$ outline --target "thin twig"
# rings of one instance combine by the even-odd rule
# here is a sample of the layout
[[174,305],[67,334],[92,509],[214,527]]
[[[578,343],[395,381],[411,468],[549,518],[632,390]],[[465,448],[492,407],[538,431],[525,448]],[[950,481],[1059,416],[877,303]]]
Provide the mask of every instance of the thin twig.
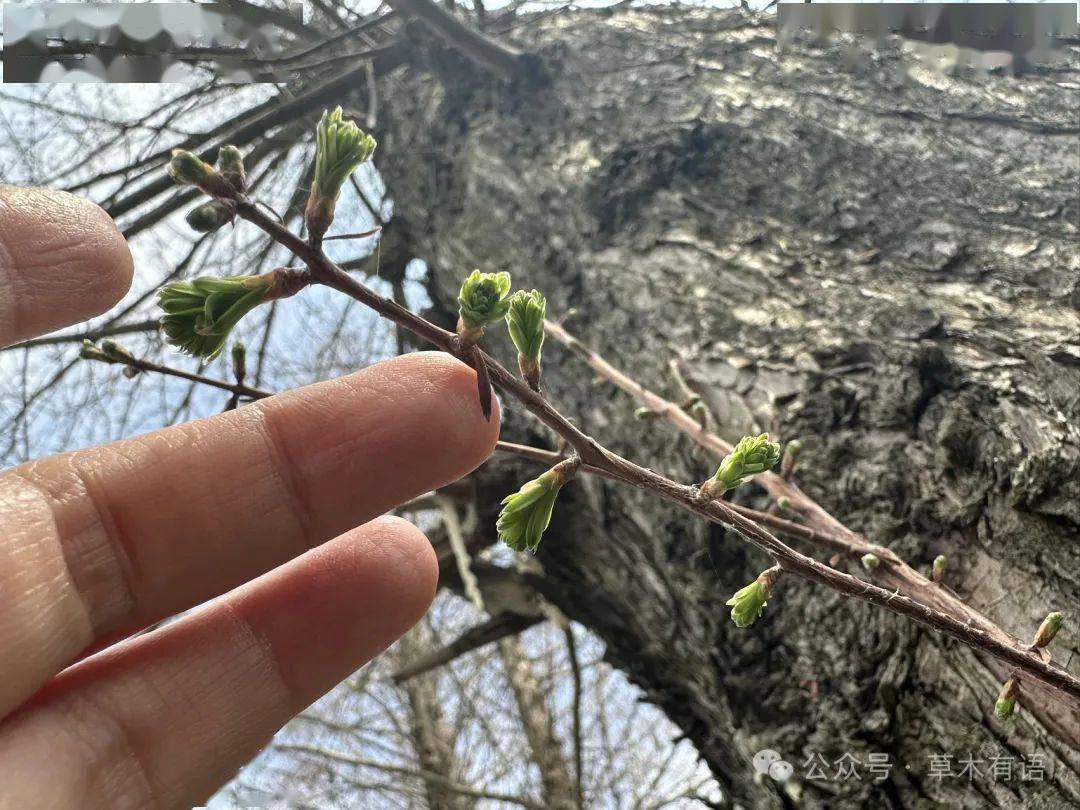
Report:
[[[461,348],[459,337],[373,291],[345,272],[321,251],[266,215],[244,195],[236,194],[237,212],[294,253],[309,268],[313,281],[339,290],[448,353],[466,361],[479,359],[484,363],[494,386],[520,403],[567,442],[585,464],[608,472],[716,523],[731,528],[767,554],[787,572],[915,620],[1016,667],[1040,681],[1080,701],[1080,678],[1032,653],[1024,643],[1004,631],[940,587],[936,589],[954,609],[947,612],[895,591],[890,591],[831,568],[791,548],[721,500],[707,501],[698,488],[678,483],[619,456],[585,434],[549,403],[482,350],[470,357]],[[805,510],[829,526],[858,537],[785,480],[776,476],[786,490],[798,496]],[[880,548],[894,568],[908,569],[891,550]],[[672,407],[692,422],[691,417],[659,397],[661,407]],[[704,433],[694,421],[696,432]],[[638,384],[632,383],[637,390],[645,390]]]

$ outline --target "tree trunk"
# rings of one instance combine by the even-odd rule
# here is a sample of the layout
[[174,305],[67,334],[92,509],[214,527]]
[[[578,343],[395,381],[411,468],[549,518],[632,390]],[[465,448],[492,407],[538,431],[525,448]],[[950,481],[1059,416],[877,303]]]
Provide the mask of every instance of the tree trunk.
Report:
[[[888,48],[879,57],[795,47],[776,57],[771,25],[734,12],[626,10],[555,15],[514,31],[519,44],[546,59],[549,86],[508,89],[448,56],[441,84],[413,74],[388,80],[382,164],[398,212],[389,228],[408,232],[413,254],[428,261],[432,314],[451,326],[459,281],[472,267],[512,271],[517,287],[537,287],[549,295],[549,315],[642,383],[675,396],[667,361],[675,357],[729,439],[760,428],[804,444],[795,480],[845,524],[922,566],[943,552],[951,560],[947,584],[1009,631],[1029,637],[1047,612],[1080,604],[1080,304],[1075,93],[1049,77],[943,76]],[[625,671],[697,747],[731,800],[763,808],[801,799],[801,806],[1063,806],[1080,801],[1079,718],[1066,712],[1044,728],[1024,709],[1010,727],[991,717],[1002,672],[972,651],[892,615],[802,582],[783,582],[758,624],[736,629],[723,602],[770,563],[738,539],[640,493],[594,478],[566,487],[539,555],[544,596],[605,639],[609,661]],[[548,341],[544,385],[557,404],[612,449],[688,482],[704,479],[717,465],[661,424],[635,422],[630,399],[594,382],[575,356]],[[502,457],[479,472],[480,513],[492,529],[499,499],[538,468]],[[553,447],[550,436],[507,402],[503,438]],[[754,774],[752,755],[773,748],[796,767],[786,787]],[[933,777],[935,755],[947,755],[953,774],[973,759],[978,776]],[[1077,651],[1076,629],[1067,627],[1051,649],[1065,663]],[[888,777],[877,784],[865,768],[871,754],[888,755]],[[857,757],[861,779],[837,777],[836,759]],[[826,781],[808,778],[814,753],[827,759]],[[495,333],[486,342],[510,366],[508,342]],[[740,499],[762,506],[752,487]]]

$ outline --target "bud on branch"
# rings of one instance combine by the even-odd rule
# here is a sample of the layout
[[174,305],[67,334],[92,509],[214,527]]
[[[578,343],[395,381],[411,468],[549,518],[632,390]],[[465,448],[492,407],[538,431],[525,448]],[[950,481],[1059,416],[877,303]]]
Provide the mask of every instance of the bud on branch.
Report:
[[213,200],[198,206],[190,211],[185,218],[189,226],[195,231],[206,233],[216,231],[233,220],[235,215],[235,205],[232,201],[224,200]]
[[931,579],[935,582],[941,582],[943,579],[948,566],[948,561],[946,555],[938,555],[933,562],[931,573]]
[[511,278],[508,272],[484,273],[476,268],[462,284],[458,297],[459,311],[458,334],[463,344],[468,345],[474,344],[481,336],[486,325],[502,320],[508,313],[512,302],[507,298],[512,284]]
[[235,189],[216,169],[192,152],[186,150],[174,149],[167,171],[174,181],[181,185],[194,185],[209,195],[215,197],[231,198],[235,193]]
[[1064,614],[1060,612],[1052,612],[1047,615],[1038,629],[1031,645],[1037,648],[1045,648],[1051,643],[1063,625],[1064,619]]
[[1017,679],[1014,677],[1007,680],[1004,684],[995,703],[994,712],[1000,721],[1005,721],[1011,718],[1014,713],[1016,704],[1016,700],[1019,693],[1019,684]]
[[535,290],[529,292],[519,291],[510,297],[506,319],[510,336],[518,352],[518,364],[523,379],[534,391],[538,391],[541,373],[541,351],[545,336],[544,325],[546,314],[546,300],[543,295]]
[[528,482],[517,492],[503,499],[503,506],[496,525],[500,538],[511,548],[517,551],[528,550],[535,553],[550,522],[555,501],[561,487],[575,475],[580,465],[580,460],[574,457],[561,462],[535,479]]
[[722,461],[715,475],[701,486],[701,491],[711,500],[718,498],[725,492],[738,486],[751,477],[771,469],[780,458],[780,447],[778,443],[771,442],[767,433],[763,433],[758,436],[742,438],[732,451]]
[[217,168],[224,178],[241,194],[246,191],[246,177],[242,154],[238,148],[232,145],[225,145],[218,151]]
[[767,602],[771,597],[774,586],[781,573],[780,566],[774,566],[761,574],[754,582],[738,591],[725,603],[733,608],[731,614],[733,620],[738,627],[743,628],[750,626],[760,617]]
[[285,268],[279,268],[268,273],[256,276],[206,277],[172,283],[158,291],[158,302],[165,313],[161,321],[167,342],[192,355],[211,360],[222,351],[229,333],[246,314],[262,303],[293,295],[309,283],[307,273]]
[[313,182],[305,212],[305,218],[309,233],[314,241],[319,243],[334,219],[336,203],[345,182],[362,163],[370,159],[376,147],[376,141],[361,130],[354,121],[344,119],[341,106],[324,113],[317,126],[316,135],[316,157]]

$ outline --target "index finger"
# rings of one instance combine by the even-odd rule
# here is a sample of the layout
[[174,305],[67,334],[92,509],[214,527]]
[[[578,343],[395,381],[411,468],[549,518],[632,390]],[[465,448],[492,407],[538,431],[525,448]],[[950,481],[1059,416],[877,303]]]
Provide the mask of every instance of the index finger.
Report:
[[0,475],[0,707],[1,718],[97,639],[132,631],[222,593],[419,494],[450,483],[478,466],[492,452],[498,433],[498,410],[486,423],[476,402],[476,373],[447,354],[415,353],[377,364],[352,375],[281,394],[227,413],[108,445],[42,459]]
[[126,242],[113,222],[103,210],[89,201],[61,191],[46,189],[26,189],[0,185],[0,347],[97,316],[113,305],[127,292],[132,279],[133,263]]

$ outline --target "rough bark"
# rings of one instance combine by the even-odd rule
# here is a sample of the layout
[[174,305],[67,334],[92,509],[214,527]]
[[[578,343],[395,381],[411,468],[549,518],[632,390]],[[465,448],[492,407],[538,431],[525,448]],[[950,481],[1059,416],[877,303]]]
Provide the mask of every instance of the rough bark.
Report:
[[[667,361],[675,356],[730,438],[759,427],[805,442],[798,483],[847,524],[917,563],[949,554],[951,586],[1010,631],[1028,636],[1049,609],[1068,609],[1080,602],[1080,303],[1075,92],[1047,77],[938,76],[896,51],[872,58],[847,49],[796,47],[777,57],[770,24],[729,12],[623,10],[555,15],[514,31],[518,45],[544,57],[551,84],[542,89],[508,89],[449,58],[437,65],[442,78],[394,77],[383,168],[417,255],[428,261],[434,313],[450,324],[461,273],[474,266],[512,270],[518,285],[542,288],[577,336],[654,388],[672,391]],[[768,780],[755,780],[750,756],[771,747],[799,767],[810,755],[887,753],[893,764],[888,781],[801,781],[804,806],[1017,805],[1057,807],[1080,800],[1075,715],[1048,731],[1025,714],[1009,729],[990,717],[1001,673],[971,652],[895,617],[797,582],[783,584],[763,623],[738,631],[722,603],[768,563],[736,538],[608,481],[585,480],[568,488],[539,556],[544,595],[605,638],[609,657],[691,738],[731,798],[756,807],[787,801]],[[590,380],[570,354],[545,347],[546,385],[557,403],[611,448],[687,481],[704,479],[716,465],[664,428],[633,421],[633,403]],[[980,758],[1041,755],[1047,768],[1043,781],[928,779],[930,754]],[[502,459],[479,474],[480,510],[492,526],[499,497],[536,468]],[[503,437],[552,446],[550,439],[510,404]],[[1077,647],[1070,630],[1054,643],[1055,658],[1067,662]]]

